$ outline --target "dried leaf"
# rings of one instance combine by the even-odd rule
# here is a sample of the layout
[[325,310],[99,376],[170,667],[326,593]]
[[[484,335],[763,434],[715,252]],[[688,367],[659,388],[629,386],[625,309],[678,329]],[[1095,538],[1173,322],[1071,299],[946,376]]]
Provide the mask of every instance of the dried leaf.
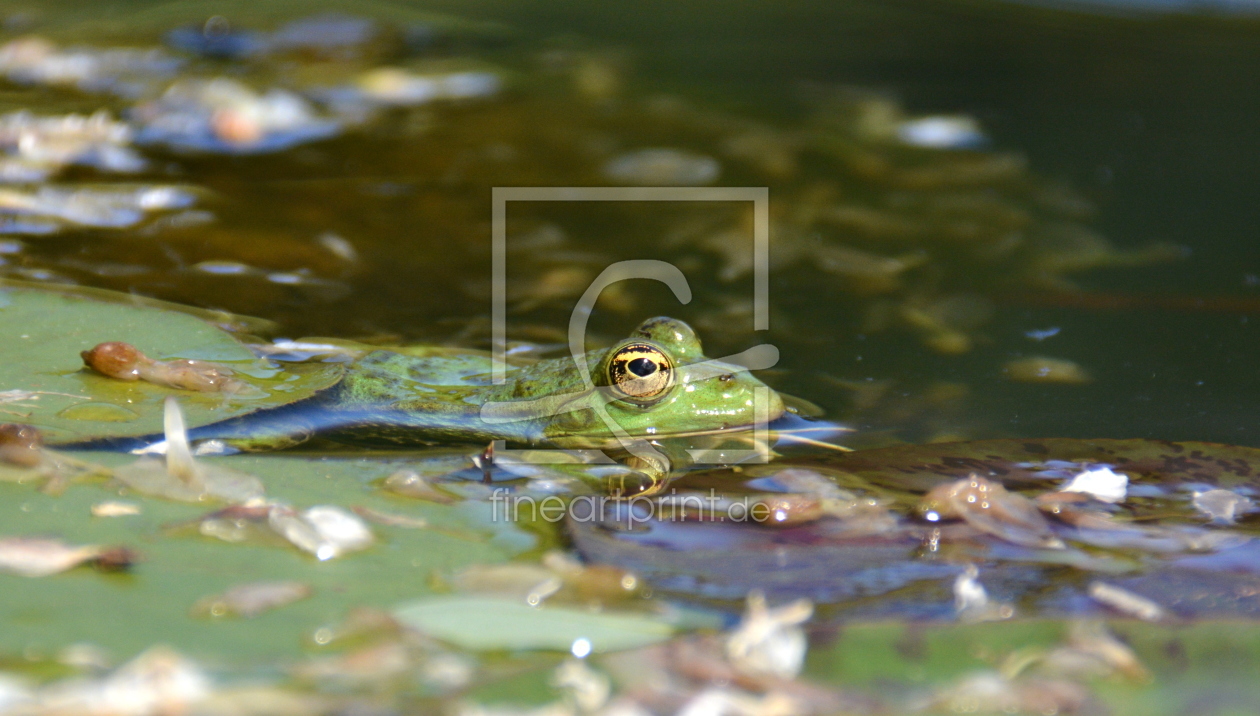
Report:
[[141,510],[140,506],[132,503],[117,501],[106,501],[92,505],[91,510],[92,515],[98,517],[110,517],[131,516],[141,514]]
[[802,667],[807,647],[805,633],[799,626],[813,615],[813,604],[807,600],[801,599],[772,609],[767,607],[765,597],[759,590],[748,594],[746,612],[737,628],[726,637],[725,650],[730,663],[743,673],[754,676],[767,676],[789,679],[796,678]]
[[967,478],[935,487],[923,499],[919,508],[929,521],[940,519],[962,519],[974,528],[1018,545],[1037,548],[1063,548],[1064,544],[1052,531],[1050,525],[1032,501],[1020,495],[1009,492],[999,483],[974,475]]
[[309,597],[312,593],[311,587],[303,582],[291,581],[263,581],[237,585],[220,594],[210,596],[197,600],[190,612],[195,616],[209,616],[213,617],[234,616],[252,618],[269,611]]
[[273,506],[268,517],[268,522],[272,529],[297,547],[314,555],[322,561],[338,557],[348,552],[365,549],[373,544],[375,538],[369,529],[360,519],[338,507],[330,506],[317,506],[300,513],[282,506]]
[[0,539],[0,571],[6,571],[26,577],[41,577],[59,573],[68,570],[97,558],[102,553],[102,548],[94,545],[78,546],[69,545],[57,539],[15,537]]
[[190,448],[182,412],[175,397],[168,396],[165,401],[164,425],[166,454],[164,459],[146,457],[114,471],[115,478],[127,486],[141,493],[187,502],[201,502],[211,498],[231,502],[246,502],[261,498],[264,493],[263,485],[256,477],[230,468],[194,458]]

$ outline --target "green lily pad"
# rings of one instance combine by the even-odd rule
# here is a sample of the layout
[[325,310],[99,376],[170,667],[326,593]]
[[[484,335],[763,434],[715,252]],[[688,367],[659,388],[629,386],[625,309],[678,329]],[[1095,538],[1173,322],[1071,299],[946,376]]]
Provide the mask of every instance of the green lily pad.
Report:
[[576,640],[587,639],[592,652],[618,651],[647,645],[668,639],[674,628],[660,620],[638,614],[605,612],[597,613],[561,607],[533,607],[517,601],[493,598],[461,597],[436,598],[410,603],[396,609],[395,615],[400,621],[429,635],[470,650],[548,650],[569,651]]
[[[368,549],[323,562],[281,540],[235,543],[199,534],[196,528],[176,528],[206,514],[216,506],[170,502],[99,484],[73,485],[61,496],[50,496],[23,485],[0,481],[0,537],[54,537],[69,543],[128,547],[139,555],[138,563],[126,573],[104,574],[85,566],[49,577],[31,578],[0,572],[0,656],[24,653],[54,654],[72,643],[92,643],[118,658],[127,658],[159,642],[205,662],[248,670],[302,658],[305,650],[319,647],[312,637],[319,628],[336,626],[356,607],[388,608],[396,603],[432,594],[432,575],[451,573],[470,564],[498,563],[540,547],[540,535],[514,523],[494,519],[489,504],[470,501],[444,505],[389,496],[371,483],[406,465],[406,460],[314,459],[268,455],[242,455],[208,460],[260,477],[270,498],[303,509],[318,505],[359,508],[424,522],[423,528],[368,523],[377,541]],[[310,585],[312,597],[251,619],[206,619],[189,613],[198,600],[243,583],[281,580]],[[140,508],[140,515],[92,517],[91,507],[107,500],[123,500]],[[85,452],[76,456],[113,467],[135,460],[126,454]]]
[[[228,321],[207,322],[208,312],[175,310],[172,306],[103,291],[51,290],[12,283],[0,283],[0,412],[0,421],[28,423],[42,429],[48,442],[55,444],[89,439],[131,437],[162,432],[164,397],[178,394],[190,428],[301,400],[337,382],[344,367],[325,363],[302,364],[282,371],[260,362],[236,337],[219,327],[254,329],[259,323]],[[221,362],[233,368],[241,380],[259,389],[255,395],[237,396],[176,390],[143,382],[126,382],[105,377],[85,368],[79,353],[107,340],[128,342],[155,359],[189,358]]]

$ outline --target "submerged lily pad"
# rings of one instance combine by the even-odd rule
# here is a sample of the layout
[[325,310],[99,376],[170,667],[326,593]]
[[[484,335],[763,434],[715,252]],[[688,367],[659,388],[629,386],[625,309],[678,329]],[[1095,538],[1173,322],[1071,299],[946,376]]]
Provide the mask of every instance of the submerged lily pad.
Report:
[[[1099,579],[1148,600],[1175,617],[1260,615],[1260,544],[1253,521],[1224,525],[1196,505],[1194,497],[1214,489],[1234,490],[1241,497],[1260,488],[1260,449],[1226,445],[1140,440],[1027,439],[904,446],[791,460],[749,472],[714,471],[687,476],[673,484],[681,496],[610,506],[600,515],[571,515],[567,523],[574,544],[587,560],[633,571],[656,591],[707,599],[736,600],[753,588],[779,598],[807,597],[846,617],[955,618],[954,580],[969,564],[980,564],[979,581],[997,602],[1017,601],[1019,614],[1048,616],[1114,613],[1115,608],[1091,596],[1087,586]],[[765,497],[754,492],[776,481],[762,474],[774,471],[811,471],[869,501],[880,520],[862,512],[804,515],[799,522],[760,521],[739,505]],[[1128,495],[1116,504],[1061,490],[1080,473],[1104,467],[1128,477]],[[975,512],[925,508],[941,487],[970,482],[991,486],[962,496],[973,501]],[[708,488],[728,493],[709,518],[678,519],[668,505],[692,499],[701,510]]]
[[[262,362],[234,336],[198,316],[120,294],[44,289],[0,282],[0,421],[34,424],[52,444],[102,438],[134,437],[162,431],[163,401],[168,395],[179,395],[190,428],[303,399],[339,380],[343,366],[329,363],[302,364],[281,371]],[[245,396],[177,390],[142,382],[125,382],[105,377],[84,368],[80,353],[108,340],[128,342],[159,359],[183,358],[216,361],[230,366],[240,380],[258,389]]]
[[397,609],[395,614],[400,621],[429,635],[471,650],[506,650],[529,649],[569,651],[577,640],[586,639],[588,651],[601,652],[624,650],[662,641],[672,636],[673,628],[663,621],[641,614],[603,612],[599,613],[560,607],[532,607],[511,599],[458,596],[435,598],[408,604]]
[[1008,487],[1030,484],[1044,485],[1051,481],[1072,478],[1086,466],[1107,466],[1129,475],[1131,483],[1160,483],[1174,488],[1178,483],[1203,483],[1218,486],[1250,485],[1260,487],[1260,449],[1213,443],[1131,439],[1102,439],[1092,440],[1053,438],[1049,439],[1005,439],[901,446],[860,451],[822,458],[822,463],[858,476],[884,489],[925,491],[941,483],[974,475],[1003,481]]

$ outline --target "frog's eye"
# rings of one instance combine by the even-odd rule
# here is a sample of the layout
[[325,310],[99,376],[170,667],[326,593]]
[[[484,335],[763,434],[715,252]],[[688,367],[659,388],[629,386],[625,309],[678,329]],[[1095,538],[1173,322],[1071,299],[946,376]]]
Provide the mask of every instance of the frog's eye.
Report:
[[665,351],[652,343],[636,341],[622,345],[614,350],[606,364],[606,376],[608,383],[620,398],[641,405],[650,405],[662,399],[673,385],[675,378],[673,361]]

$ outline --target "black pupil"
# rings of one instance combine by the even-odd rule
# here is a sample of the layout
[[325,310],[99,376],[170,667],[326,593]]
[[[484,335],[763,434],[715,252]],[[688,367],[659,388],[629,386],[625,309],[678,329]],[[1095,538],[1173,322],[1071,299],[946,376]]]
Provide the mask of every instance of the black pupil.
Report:
[[647,358],[640,357],[630,361],[627,366],[632,373],[641,378],[651,375],[657,370],[657,366],[655,362]]

